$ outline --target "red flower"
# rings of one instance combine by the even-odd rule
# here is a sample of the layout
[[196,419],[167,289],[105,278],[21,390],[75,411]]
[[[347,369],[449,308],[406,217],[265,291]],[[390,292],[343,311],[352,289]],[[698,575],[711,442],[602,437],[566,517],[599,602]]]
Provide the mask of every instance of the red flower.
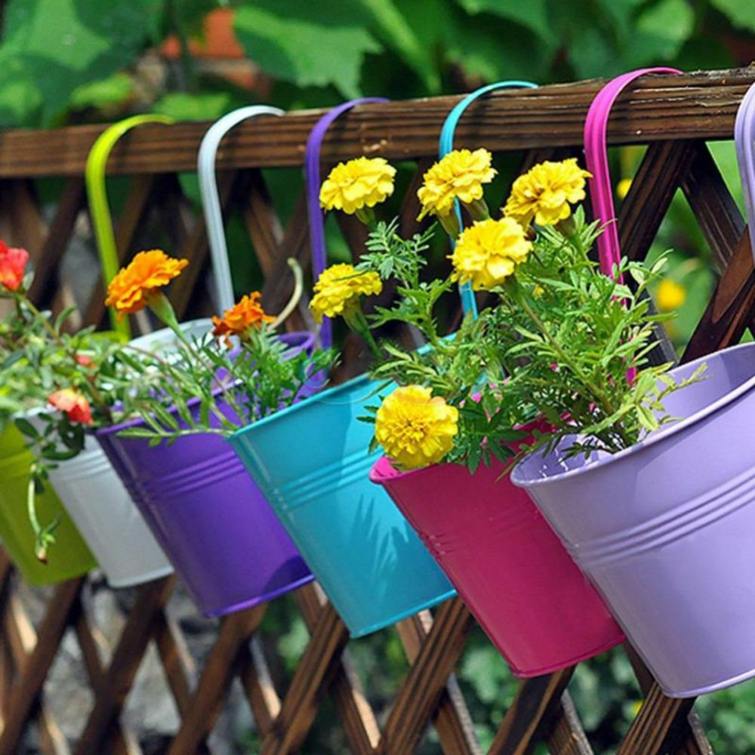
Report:
[[26,266],[29,260],[29,254],[25,249],[8,247],[4,242],[0,241],[0,285],[12,291],[16,291],[22,284]]
[[84,354],[75,354],[75,360],[80,366],[87,367],[92,367],[94,364],[94,360],[90,357]]
[[91,406],[85,397],[73,389],[68,388],[56,391],[48,397],[48,401],[52,406],[60,411],[65,413],[72,422],[91,426],[92,422]]

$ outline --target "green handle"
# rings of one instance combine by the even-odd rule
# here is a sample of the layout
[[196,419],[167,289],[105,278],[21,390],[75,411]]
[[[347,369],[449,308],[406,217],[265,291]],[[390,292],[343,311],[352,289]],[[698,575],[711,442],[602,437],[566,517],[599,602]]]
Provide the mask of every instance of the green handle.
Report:
[[[129,130],[142,124],[151,123],[173,124],[175,120],[167,116],[152,114],[143,114],[130,117],[113,124],[100,134],[92,146],[88,155],[85,172],[86,188],[95,237],[102,266],[104,285],[108,285],[118,271],[118,259],[115,236],[106,188],[106,163],[113,148],[119,139]],[[131,335],[128,320],[118,318],[114,309],[110,308],[109,315],[113,329],[127,338]]]

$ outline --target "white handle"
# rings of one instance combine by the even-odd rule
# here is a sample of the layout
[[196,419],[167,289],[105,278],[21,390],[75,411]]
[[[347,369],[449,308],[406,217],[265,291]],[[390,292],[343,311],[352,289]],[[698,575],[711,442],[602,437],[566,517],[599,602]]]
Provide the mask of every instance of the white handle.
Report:
[[217,150],[224,136],[234,127],[245,120],[262,115],[282,115],[284,111],[273,107],[261,105],[241,107],[223,116],[210,127],[203,138],[199,149],[197,162],[200,191],[215,279],[217,301],[216,305],[221,312],[233,306],[235,302],[219,194],[216,180],[215,165]]

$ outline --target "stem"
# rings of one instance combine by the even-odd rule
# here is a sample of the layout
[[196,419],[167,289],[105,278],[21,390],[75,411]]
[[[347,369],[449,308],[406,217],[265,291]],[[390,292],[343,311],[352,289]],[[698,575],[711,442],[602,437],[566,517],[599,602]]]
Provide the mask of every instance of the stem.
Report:
[[30,476],[27,487],[27,511],[29,519],[36,537],[38,538],[41,530],[36,512],[36,497],[35,476],[32,472]]
[[362,337],[367,344],[373,356],[377,359],[381,356],[381,351],[372,333],[368,322],[361,308],[361,304],[357,302],[355,307],[349,312],[345,310],[343,314],[343,318],[352,330]]
[[288,258],[287,263],[293,272],[294,278],[294,291],[288,303],[276,318],[271,325],[272,329],[276,328],[283,322],[284,322],[297,306],[303,293],[303,276],[301,267],[294,258]]
[[40,525],[37,515],[36,508],[36,477],[35,466],[33,466],[27,487],[27,514],[35,536],[35,555],[38,560],[43,563],[47,563],[47,544],[55,541],[47,530]]
[[[16,300],[20,315],[22,316],[21,304],[25,305],[36,319],[42,322],[43,326],[58,346],[62,348],[67,357],[75,364],[76,362],[76,355],[75,351],[71,351],[65,341],[61,338],[60,334],[52,325],[49,320],[33,303],[29,298],[23,295],[16,294],[14,297]],[[96,406],[107,418],[111,417],[110,409],[96,385],[90,376],[86,381],[89,387],[91,397],[93,402]]]
[[[176,369],[169,361],[146,349],[128,344],[125,348],[146,355],[161,365],[163,374],[167,374],[174,383],[185,385],[182,372]],[[240,408],[232,397],[231,393],[222,383],[220,387],[223,395],[233,410],[241,417],[243,416]],[[202,364],[201,352],[196,351],[180,332],[180,327],[174,331],[181,339],[182,344],[186,347],[192,357],[196,357],[198,361]],[[223,424],[229,423],[227,418],[218,408],[215,400],[211,395],[205,396],[210,399],[211,410],[214,416]],[[167,434],[156,434],[156,437],[169,438],[174,436]],[[197,386],[189,386],[191,395]],[[212,365],[204,362],[206,368],[212,369]],[[232,374],[232,366],[227,364],[228,371]],[[207,432],[216,432],[212,428],[207,428]]]
[[[591,394],[596,403],[600,406],[606,415],[610,416],[614,410],[611,402],[599,386],[595,384],[587,377],[553,336],[549,329],[529,303],[526,295],[520,295],[520,289],[516,281],[512,279],[510,287],[515,299],[522,307],[554,350],[563,364],[573,372],[580,382],[582,382]],[[631,440],[627,437],[623,428],[619,426],[614,430],[626,445],[631,445]]]
[[485,200],[481,198],[465,205],[473,221],[482,221],[490,218],[489,209]]

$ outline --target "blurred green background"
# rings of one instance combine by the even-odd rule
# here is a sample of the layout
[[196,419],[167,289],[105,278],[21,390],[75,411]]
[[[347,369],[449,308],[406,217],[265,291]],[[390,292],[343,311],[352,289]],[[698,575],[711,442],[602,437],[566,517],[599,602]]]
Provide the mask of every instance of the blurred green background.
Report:
[[[397,99],[464,92],[500,78],[522,78],[544,83],[610,76],[641,65],[670,64],[686,70],[725,68],[748,64],[755,56],[755,2],[751,0],[313,0],[10,0],[0,4],[0,126],[48,128],[69,124],[116,120],[134,112],[162,112],[180,119],[212,119],[244,103],[265,102],[289,109],[329,105],[360,94],[381,95]],[[677,197],[658,237],[653,253],[672,247],[673,263],[655,298],[660,308],[679,311],[670,333],[681,348],[698,319],[713,285],[709,251],[683,198]],[[571,690],[596,752],[610,754],[637,708],[639,697],[630,669],[620,652],[579,667]],[[489,743],[516,687],[499,656],[479,631],[471,637],[458,674],[483,744]],[[728,755],[755,753],[755,682],[701,699],[697,705],[716,751]],[[382,711],[407,670],[400,644],[392,632],[350,644],[372,703]],[[268,640],[285,658],[278,674],[289,675],[306,641],[306,632],[289,601],[276,601],[265,624]],[[346,751],[332,709],[324,707],[304,750],[312,754]],[[710,145],[737,202],[742,200],[733,148],[729,142]],[[624,194],[642,149],[624,148],[613,155],[618,198]],[[241,224],[230,229],[242,289],[255,279]],[[271,179],[276,200],[284,208],[292,203],[286,175]],[[240,733],[240,747],[256,752],[255,734]],[[421,752],[439,752],[438,743],[429,735]],[[185,177],[186,188],[192,194],[192,177]]]

